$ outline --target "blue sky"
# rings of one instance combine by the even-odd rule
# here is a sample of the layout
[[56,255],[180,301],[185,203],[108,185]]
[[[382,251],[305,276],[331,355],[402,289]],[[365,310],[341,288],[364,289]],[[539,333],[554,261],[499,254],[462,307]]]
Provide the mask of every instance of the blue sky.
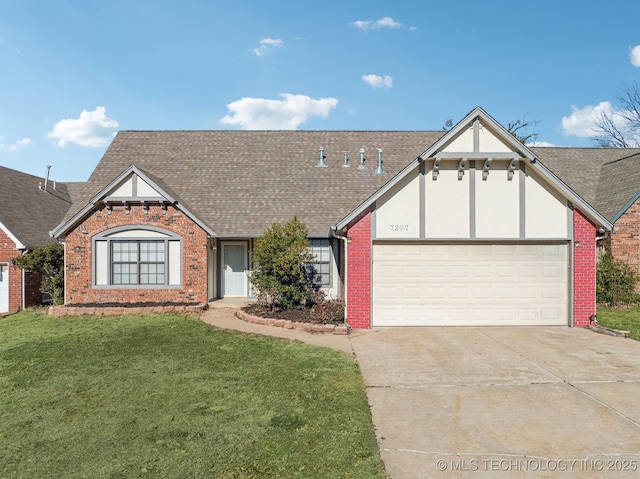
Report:
[[539,133],[538,141],[559,146],[588,146],[594,112],[614,109],[616,93],[627,83],[640,81],[640,1],[539,0],[535,2],[496,1],[327,1],[319,2],[264,0],[0,0],[0,165],[43,176],[47,165],[52,165],[52,178],[61,181],[86,181],[117,130],[283,129],[362,130],[439,130],[449,118],[456,122],[478,105],[504,125],[521,117],[541,122],[529,131]]

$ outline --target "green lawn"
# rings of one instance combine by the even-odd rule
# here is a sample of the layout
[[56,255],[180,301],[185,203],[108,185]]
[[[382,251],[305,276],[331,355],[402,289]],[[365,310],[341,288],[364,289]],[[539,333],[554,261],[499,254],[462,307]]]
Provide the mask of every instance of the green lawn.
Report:
[[362,380],[356,364],[344,354],[329,349],[214,329],[190,316],[158,315],[105,318],[50,318],[38,312],[25,312],[0,320],[0,475],[3,479],[56,477],[73,478],[315,478],[384,478]]
[[601,307],[597,309],[597,322],[603,326],[615,329],[629,331],[631,332],[630,337],[636,340],[640,340],[640,306],[623,309],[613,309]]

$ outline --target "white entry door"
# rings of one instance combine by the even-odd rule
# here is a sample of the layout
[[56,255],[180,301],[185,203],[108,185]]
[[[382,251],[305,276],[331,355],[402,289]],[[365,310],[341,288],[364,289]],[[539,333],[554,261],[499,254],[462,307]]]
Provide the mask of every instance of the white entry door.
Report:
[[0,264],[0,313],[7,312],[9,311],[9,287],[8,268],[8,264]]
[[246,273],[247,265],[247,244],[243,242],[224,242],[222,245],[222,261],[223,265],[222,288],[223,297],[247,297],[247,277]]

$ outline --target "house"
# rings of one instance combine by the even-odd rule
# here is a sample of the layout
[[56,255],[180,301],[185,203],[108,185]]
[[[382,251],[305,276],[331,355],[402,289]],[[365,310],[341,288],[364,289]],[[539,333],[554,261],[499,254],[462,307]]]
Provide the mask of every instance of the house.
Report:
[[600,245],[601,249],[610,253],[627,264],[640,275],[640,168],[640,148],[551,148],[533,149],[536,153],[544,155],[544,162],[552,171],[565,180],[568,186],[597,209],[613,226],[613,231],[606,235],[601,235]]
[[39,246],[44,246],[55,241],[48,232],[61,221],[71,204],[68,185],[54,182],[0,166],[0,313],[17,311],[27,307],[41,305],[43,300],[40,290],[41,278],[39,274],[27,272],[15,267],[15,258]]
[[347,319],[352,327],[432,325],[586,325],[595,311],[596,240],[612,228],[611,222],[546,164],[546,150],[529,148],[519,142],[480,107],[475,109],[449,131],[120,131],[62,221],[50,233],[65,244],[65,305],[124,303],[204,303],[214,298],[249,297],[252,242],[274,222],[286,222],[295,214],[309,227],[310,247],[328,294],[346,299]]

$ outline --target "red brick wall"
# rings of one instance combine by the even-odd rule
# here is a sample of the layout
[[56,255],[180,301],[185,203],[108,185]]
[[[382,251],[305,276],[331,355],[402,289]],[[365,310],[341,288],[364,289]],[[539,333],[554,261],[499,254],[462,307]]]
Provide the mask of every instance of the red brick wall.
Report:
[[634,269],[636,272],[640,273],[640,254],[639,250],[640,246],[640,198],[615,222],[615,231],[610,233],[610,239],[606,244],[611,254],[618,259],[624,262]]
[[[207,303],[207,235],[205,231],[174,207],[169,206],[164,216],[160,205],[150,205],[146,216],[141,205],[132,205],[128,216],[124,206],[113,206],[111,215],[103,205],[65,237],[65,304],[110,303],[155,303],[159,302],[180,303]],[[128,289],[93,288],[92,283],[92,238],[98,234],[115,227],[137,225],[158,227],[176,234],[182,237],[182,288],[145,289],[137,287]]]
[[22,253],[16,247],[15,243],[7,236],[3,230],[0,230],[0,263],[4,263],[8,264],[9,287],[9,311],[13,312],[18,311],[22,308],[22,270],[14,267],[11,263],[14,258],[18,257]]
[[371,328],[371,240],[370,211],[368,210],[348,226],[347,235],[351,241],[348,247],[347,259],[348,265],[347,294],[348,322],[352,328]]
[[580,211],[574,209],[574,323],[574,327],[582,327],[590,324],[590,316],[596,312],[596,227],[582,215]]

